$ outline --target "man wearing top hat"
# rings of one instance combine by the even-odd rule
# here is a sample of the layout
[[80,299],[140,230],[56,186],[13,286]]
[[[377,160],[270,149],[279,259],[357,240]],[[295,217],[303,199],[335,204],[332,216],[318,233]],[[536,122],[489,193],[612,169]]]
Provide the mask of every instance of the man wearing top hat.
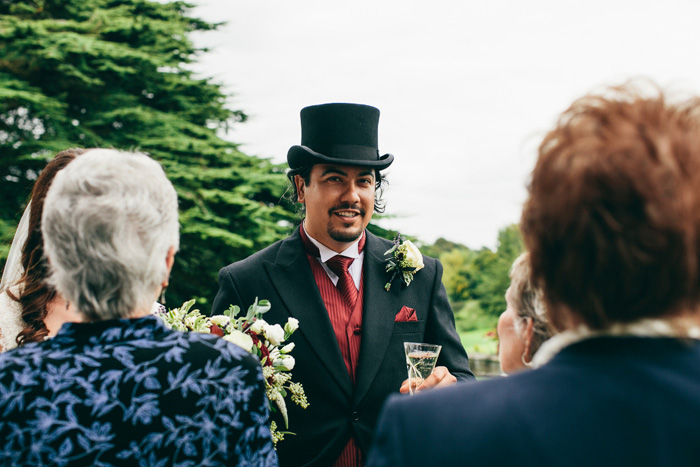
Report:
[[284,324],[290,316],[299,320],[299,330],[290,338],[295,345],[293,379],[303,384],[310,407],[303,409],[294,404],[288,404],[290,434],[277,445],[280,465],[360,466],[368,450],[380,408],[390,393],[407,392],[404,342],[422,342],[443,345],[434,374],[424,382],[421,389],[475,378],[469,368],[467,356],[454,327],[454,317],[441,281],[443,268],[438,261],[424,256],[424,267],[415,273],[409,286],[395,278],[388,291],[384,288],[391,276],[386,269],[391,242],[375,236],[366,230],[375,208],[379,208],[378,189],[382,179],[381,171],[393,162],[393,154],[379,155],[377,137],[379,110],[370,106],[354,104],[324,104],[304,108],[301,112],[302,136],[301,145],[291,147],[288,153],[289,178],[295,189],[295,199],[303,205],[305,216],[302,225],[290,236],[243,260],[223,268],[219,274],[220,289],[214,301],[212,313],[220,314],[233,303],[245,310],[257,297],[271,301],[272,309],[264,316],[267,322]]

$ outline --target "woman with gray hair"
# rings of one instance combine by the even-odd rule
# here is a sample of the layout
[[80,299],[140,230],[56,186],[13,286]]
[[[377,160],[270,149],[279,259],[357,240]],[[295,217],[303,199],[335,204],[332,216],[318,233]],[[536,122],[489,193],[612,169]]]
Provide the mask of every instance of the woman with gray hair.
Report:
[[63,297],[77,309],[84,322],[64,324],[54,339],[34,343],[0,354],[0,439],[5,440],[0,457],[6,464],[62,465],[76,463],[87,465],[138,464],[277,465],[268,427],[268,408],[259,361],[242,349],[215,336],[167,330],[150,312],[151,305],[167,282],[179,241],[177,194],[158,163],[143,154],[96,149],[88,151],[58,174],[47,194],[42,219],[45,250],[51,269],[50,282]]
[[503,372],[509,374],[532,366],[531,360],[544,341],[551,337],[553,333],[546,316],[546,310],[541,290],[533,285],[529,260],[529,252],[520,255],[513,263],[510,274],[511,282],[505,296],[507,305],[506,309],[499,318],[497,327],[499,342],[498,352],[501,366]]

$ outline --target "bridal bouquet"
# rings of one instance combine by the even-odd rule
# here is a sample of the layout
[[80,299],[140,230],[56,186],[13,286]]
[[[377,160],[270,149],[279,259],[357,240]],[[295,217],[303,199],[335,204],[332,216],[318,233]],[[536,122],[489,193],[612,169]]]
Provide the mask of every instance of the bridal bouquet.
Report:
[[[278,324],[271,325],[261,318],[271,308],[268,300],[256,300],[244,316],[239,316],[240,307],[232,305],[223,314],[208,317],[196,310],[192,310],[195,300],[186,301],[181,307],[164,312],[160,311],[155,313],[170,329],[215,334],[241,347],[260,358],[266,387],[266,393],[273,412],[276,406],[285,421],[285,429],[288,429],[288,417],[285,398],[289,393],[291,401],[305,409],[308,403],[301,383],[294,383],[290,372],[296,363],[291,354],[295,343],[283,344],[298,329],[299,321],[291,317],[283,327]],[[275,421],[271,421],[271,428],[273,444],[283,440],[285,434],[294,434],[286,431],[278,431]]]

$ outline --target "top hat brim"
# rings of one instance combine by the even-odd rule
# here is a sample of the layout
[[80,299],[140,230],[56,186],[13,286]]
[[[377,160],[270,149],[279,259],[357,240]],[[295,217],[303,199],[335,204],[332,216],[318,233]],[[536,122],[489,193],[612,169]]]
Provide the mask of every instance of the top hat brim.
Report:
[[378,153],[375,149],[365,146],[357,146],[347,145],[334,147],[332,155],[326,155],[315,151],[306,146],[300,145],[295,145],[290,148],[287,156],[288,164],[291,169],[295,169],[316,164],[327,164],[369,167],[379,170],[385,169],[393,163],[394,157],[391,153],[378,157]]

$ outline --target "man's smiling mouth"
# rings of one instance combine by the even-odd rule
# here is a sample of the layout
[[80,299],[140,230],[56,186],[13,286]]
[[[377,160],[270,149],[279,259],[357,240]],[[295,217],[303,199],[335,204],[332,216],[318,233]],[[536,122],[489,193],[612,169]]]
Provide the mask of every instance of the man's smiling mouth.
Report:
[[356,217],[360,215],[360,213],[353,211],[334,211],[334,214],[340,217],[347,218],[352,218]]

